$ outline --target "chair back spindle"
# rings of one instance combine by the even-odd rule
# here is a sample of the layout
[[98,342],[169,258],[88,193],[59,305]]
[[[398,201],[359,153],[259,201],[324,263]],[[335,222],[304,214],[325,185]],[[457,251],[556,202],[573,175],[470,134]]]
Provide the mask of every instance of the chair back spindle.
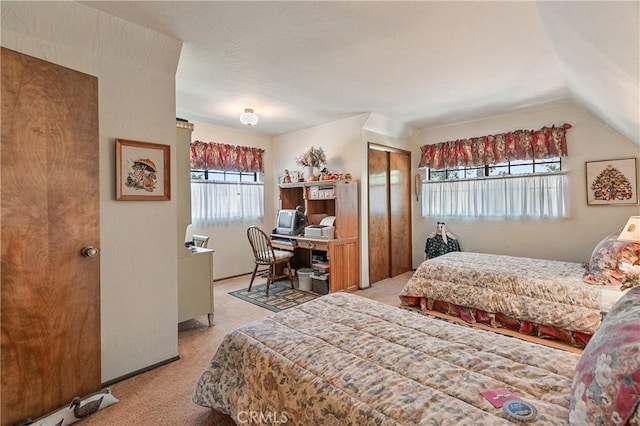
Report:
[[248,227],[247,235],[253,251],[255,261],[262,265],[267,265],[271,263],[275,257],[269,236],[263,231],[259,227]]
[[[247,236],[253,252],[255,267],[252,276],[248,291],[251,291],[252,284],[258,271],[258,266],[268,266],[265,271],[267,274],[267,279],[266,294],[268,294],[270,284],[280,278],[287,277],[291,284],[291,288],[294,288],[293,279],[291,272],[290,258],[293,257],[293,253],[278,250],[276,254],[269,236],[263,230],[256,226],[250,226],[247,230]],[[283,275],[276,273],[276,267],[281,264],[285,264],[287,273]]]

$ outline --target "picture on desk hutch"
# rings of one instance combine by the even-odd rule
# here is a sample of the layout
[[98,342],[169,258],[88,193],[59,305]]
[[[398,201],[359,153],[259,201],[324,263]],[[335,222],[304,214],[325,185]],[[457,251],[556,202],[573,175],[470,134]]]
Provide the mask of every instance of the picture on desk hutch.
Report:
[[123,201],[170,201],[170,146],[160,144],[120,139],[116,139],[116,200]]

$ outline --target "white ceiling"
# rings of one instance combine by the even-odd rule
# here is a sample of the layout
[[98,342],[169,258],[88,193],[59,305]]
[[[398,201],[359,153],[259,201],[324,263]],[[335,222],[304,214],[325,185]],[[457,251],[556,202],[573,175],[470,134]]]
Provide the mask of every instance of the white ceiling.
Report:
[[[83,4],[178,39],[184,43],[176,75],[176,115],[181,118],[273,135],[280,134],[371,111],[415,127],[440,126],[493,116],[528,107],[571,98],[632,141],[639,143],[640,2],[577,2],[391,1],[387,2],[329,1],[272,2],[216,1],[87,1]],[[254,108],[261,121],[251,129],[240,124],[238,118],[244,108]]]

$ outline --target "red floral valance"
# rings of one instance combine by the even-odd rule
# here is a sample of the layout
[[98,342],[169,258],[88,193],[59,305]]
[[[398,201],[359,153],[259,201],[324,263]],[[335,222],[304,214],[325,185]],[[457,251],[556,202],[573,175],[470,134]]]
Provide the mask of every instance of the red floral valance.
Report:
[[460,166],[468,167],[499,163],[515,160],[539,159],[567,156],[566,131],[573,126],[566,123],[558,127],[544,127],[538,130],[520,130],[499,134],[457,140],[427,145],[421,147],[422,154],[418,167],[425,167],[437,169]]
[[247,172],[257,172],[264,173],[264,166],[263,159],[264,149],[242,146],[237,146],[212,142],[195,141],[191,143],[190,152],[191,168],[199,170],[217,170]]

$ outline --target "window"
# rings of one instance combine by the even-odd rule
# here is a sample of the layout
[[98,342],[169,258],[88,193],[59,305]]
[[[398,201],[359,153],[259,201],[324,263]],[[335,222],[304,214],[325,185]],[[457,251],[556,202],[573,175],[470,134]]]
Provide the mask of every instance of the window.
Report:
[[214,224],[236,222],[254,222],[264,217],[264,186],[262,180],[264,150],[258,148],[239,146],[211,142],[193,141],[191,145],[191,189],[192,223]]
[[566,123],[559,126],[543,127],[537,130],[523,129],[492,135],[453,140],[422,146],[418,167],[427,169],[427,179],[422,186],[422,213],[425,217],[430,215],[447,216],[510,217],[568,217],[567,183],[566,177],[561,171],[561,157],[568,155],[566,133],[572,126]]
[[557,157],[537,160],[517,160],[489,165],[468,167],[454,167],[442,169],[428,169],[427,178],[422,187],[422,217],[433,216],[482,217],[545,217],[549,218],[568,217],[567,183],[565,175],[561,173],[561,159]]
[[219,182],[259,182],[259,177],[257,172],[242,172],[218,170],[199,170],[191,169],[191,180],[207,180]]
[[264,217],[264,185],[259,180],[259,173],[251,172],[235,172],[212,170],[191,170],[191,190],[192,222],[210,224],[236,222],[253,222]]
[[486,217],[545,217],[549,218],[568,217],[567,181],[565,174],[538,174],[506,177],[423,182],[422,193],[422,217],[433,216]]
[[537,174],[558,172],[561,171],[561,157],[551,157],[553,158],[526,160],[514,160],[490,165],[486,165],[466,167],[455,167],[439,169],[428,168],[427,179],[430,181],[437,181],[474,178],[494,176],[501,176],[523,174]]

